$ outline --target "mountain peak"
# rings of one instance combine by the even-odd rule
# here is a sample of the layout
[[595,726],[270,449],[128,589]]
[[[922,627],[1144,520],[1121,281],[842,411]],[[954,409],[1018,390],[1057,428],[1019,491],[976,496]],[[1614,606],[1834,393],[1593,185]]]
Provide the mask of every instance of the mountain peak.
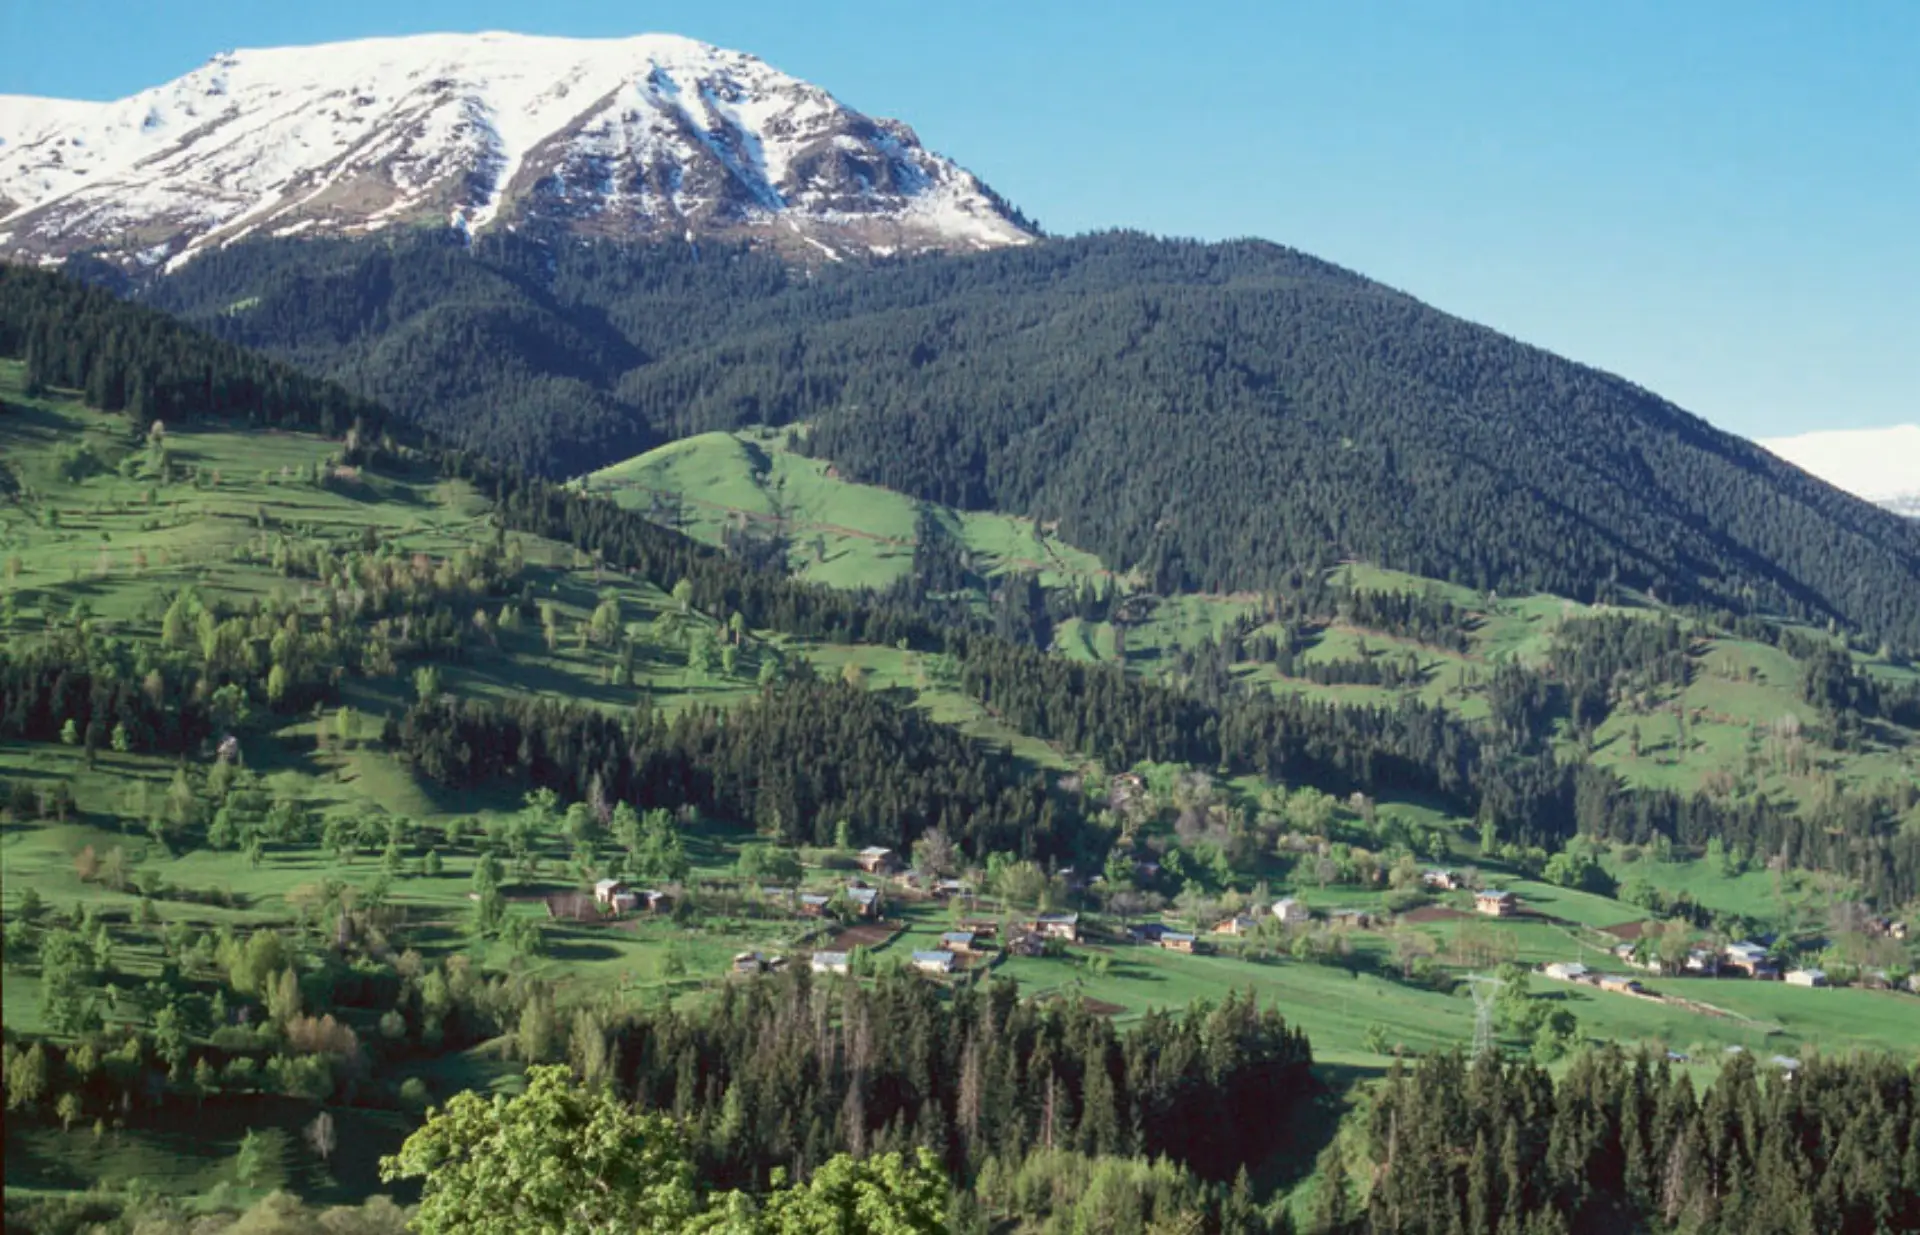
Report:
[[405,224],[447,225],[471,232],[524,226],[647,239],[738,238],[809,257],[997,247],[1031,240],[1034,230],[970,172],[921,146],[908,125],[867,116],[753,56],[669,34],[581,40],[486,31],[368,39],[320,45],[222,52],[178,80],[107,103],[11,97],[0,99],[0,255],[48,261],[89,250],[131,266],[181,263],[207,248],[256,235],[359,234]]

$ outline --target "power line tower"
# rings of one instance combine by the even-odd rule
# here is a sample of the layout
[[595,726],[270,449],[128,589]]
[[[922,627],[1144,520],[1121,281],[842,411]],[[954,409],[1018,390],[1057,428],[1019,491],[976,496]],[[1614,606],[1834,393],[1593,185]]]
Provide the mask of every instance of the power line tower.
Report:
[[1474,1003],[1476,1017],[1473,1056],[1476,1060],[1495,1048],[1494,1021],[1499,991],[1506,983],[1493,975],[1473,974],[1467,977]]

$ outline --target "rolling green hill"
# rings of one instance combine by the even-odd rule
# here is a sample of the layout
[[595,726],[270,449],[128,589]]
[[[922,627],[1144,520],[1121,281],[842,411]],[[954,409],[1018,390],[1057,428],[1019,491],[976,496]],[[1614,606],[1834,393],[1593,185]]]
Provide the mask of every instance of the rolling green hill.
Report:
[[1036,575],[1045,588],[1109,587],[1111,575],[1093,555],[1072,547],[1029,520],[990,512],[964,511],[912,499],[885,488],[849,482],[837,476],[828,462],[796,453],[788,445],[794,431],[746,430],[693,435],[585,476],[579,483],[584,492],[603,495],[714,546],[724,544],[730,535],[760,536],[786,544],[785,569],[808,581],[836,587],[883,589],[910,575],[922,517],[929,518],[965,557],[968,569],[987,579],[1013,573]]
[[[842,588],[883,590],[911,577],[922,514],[958,540],[981,576],[972,602],[983,611],[994,581],[1011,574],[1034,575],[1064,609],[1086,587],[1111,588],[1127,618],[1117,636],[1115,618],[1065,617],[1052,628],[1051,650],[1077,659],[1118,663],[1151,680],[1183,682],[1195,652],[1218,641],[1235,621],[1254,621],[1264,603],[1256,594],[1153,596],[1138,579],[1115,578],[1096,558],[1023,520],[944,507],[839,477],[826,462],[792,450],[798,431],[745,430],[688,437],[584,477],[579,486],[717,546],[732,537],[760,535],[787,546],[786,569],[812,581]],[[1588,758],[1634,785],[1696,792],[1723,782],[1746,782],[1754,791],[1809,802],[1823,793],[1920,783],[1920,730],[1893,723],[1879,724],[1841,750],[1830,743],[1820,711],[1803,696],[1801,662],[1775,644],[1682,618],[1698,634],[1689,642],[1687,682],[1639,693],[1600,723],[1583,745],[1562,719],[1555,744],[1565,758]],[[1474,721],[1486,718],[1492,669],[1503,662],[1545,669],[1564,623],[1607,614],[1659,619],[1663,610],[1643,598],[1630,605],[1594,606],[1547,594],[1496,596],[1358,563],[1325,572],[1340,589],[1444,599],[1460,607],[1464,643],[1444,647],[1356,621],[1336,601],[1292,633],[1299,650],[1293,673],[1249,658],[1229,666],[1239,681],[1334,702],[1384,704],[1411,697]],[[1386,662],[1412,665],[1410,680],[1393,686],[1327,680]],[[1913,669],[1855,651],[1858,671],[1898,683],[1917,680]],[[1807,754],[1789,767],[1783,734],[1791,731]],[[1268,623],[1253,626],[1254,636],[1276,629]]]

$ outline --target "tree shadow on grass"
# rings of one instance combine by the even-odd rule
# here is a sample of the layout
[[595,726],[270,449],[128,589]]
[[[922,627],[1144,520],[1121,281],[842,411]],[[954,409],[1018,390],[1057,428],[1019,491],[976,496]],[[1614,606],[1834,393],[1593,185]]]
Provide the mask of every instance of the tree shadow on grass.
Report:
[[1281,1117],[1276,1144],[1265,1160],[1250,1168],[1250,1177],[1260,1195],[1292,1189],[1313,1173],[1319,1156],[1338,1136],[1342,1119],[1362,1101],[1361,1088],[1385,1075],[1387,1067],[1319,1062],[1313,1065],[1312,1074],[1316,1088],[1310,1100],[1296,1104]]
[[604,943],[564,938],[554,939],[550,937],[545,945],[545,953],[548,958],[557,961],[572,963],[615,960],[622,956],[622,951],[617,947]]

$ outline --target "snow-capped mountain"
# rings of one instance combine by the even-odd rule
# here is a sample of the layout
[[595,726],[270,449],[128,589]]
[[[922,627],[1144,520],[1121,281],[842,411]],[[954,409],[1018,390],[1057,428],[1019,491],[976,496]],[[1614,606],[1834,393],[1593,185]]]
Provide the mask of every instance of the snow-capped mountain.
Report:
[[1007,204],[962,167],[922,147],[906,124],[869,117],[751,56],[667,34],[584,41],[489,33],[419,36],[226,53],[173,82],[109,103],[0,96],[0,256],[48,261],[89,250],[131,266],[186,261],[197,251],[250,236],[359,233],[415,222],[479,230],[544,224],[597,235],[669,238],[727,235],[779,244],[797,256],[982,248],[1027,242],[1034,232]]
[[1903,514],[1920,518],[1920,423],[1873,429],[1818,431],[1795,436],[1761,440],[1758,444],[1787,461],[1841,489]]

